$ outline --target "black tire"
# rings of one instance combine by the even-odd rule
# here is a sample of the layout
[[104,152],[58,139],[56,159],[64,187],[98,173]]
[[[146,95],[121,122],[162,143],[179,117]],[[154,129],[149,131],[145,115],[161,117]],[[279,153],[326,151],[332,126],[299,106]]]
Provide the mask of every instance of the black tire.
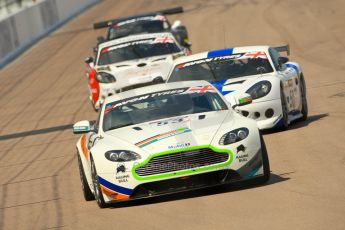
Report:
[[306,86],[303,74],[301,74],[300,81],[300,87],[302,99],[302,105],[301,114],[303,115],[300,120],[302,121],[306,121],[308,116],[308,106],[306,92]]
[[288,121],[288,109],[286,104],[286,100],[282,87],[281,90],[281,98],[282,114],[282,120],[281,125],[277,128],[280,130],[285,130],[287,129],[289,124]]
[[90,189],[89,185],[86,179],[85,173],[83,167],[79,154],[77,154],[79,170],[80,177],[82,190],[83,190],[84,199],[87,201],[95,200],[95,198],[91,190]]
[[105,203],[101,190],[100,185],[98,181],[98,177],[94,162],[91,156],[91,171],[93,184],[94,190],[94,195],[98,205],[101,208],[105,208],[109,206]]
[[261,134],[260,135],[261,149],[262,155],[263,171],[264,175],[256,179],[256,182],[259,184],[263,184],[267,182],[270,178],[270,167],[268,155],[265,143],[263,138]]

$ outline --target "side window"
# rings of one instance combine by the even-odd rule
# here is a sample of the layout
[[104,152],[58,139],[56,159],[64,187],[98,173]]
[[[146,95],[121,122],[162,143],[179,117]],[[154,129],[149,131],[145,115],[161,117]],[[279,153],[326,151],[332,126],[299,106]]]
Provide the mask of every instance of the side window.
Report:
[[279,52],[278,52],[274,49],[273,48],[269,48],[269,53],[273,62],[274,66],[276,70],[279,70],[278,58],[280,57]]

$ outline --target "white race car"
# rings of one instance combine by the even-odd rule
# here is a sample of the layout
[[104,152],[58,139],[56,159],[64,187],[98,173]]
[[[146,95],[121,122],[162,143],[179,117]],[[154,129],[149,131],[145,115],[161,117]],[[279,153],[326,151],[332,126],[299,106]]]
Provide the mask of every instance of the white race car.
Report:
[[250,46],[248,47],[240,47],[217,50],[197,54],[181,58],[175,61],[174,68],[170,74],[168,82],[172,82],[194,80],[206,80],[212,83],[225,97],[232,105],[235,101],[236,97],[241,94],[246,93],[250,94],[253,100],[251,104],[238,107],[238,110],[245,116],[256,120],[260,129],[268,129],[273,128],[286,129],[291,122],[298,119],[307,120],[308,110],[305,79],[299,64],[292,62],[286,57],[281,57],[279,53],[286,51],[289,55],[289,47],[285,46],[272,48],[267,46]]
[[[234,111],[219,92],[212,85],[205,81],[197,81],[155,85],[144,87],[107,97],[100,111],[99,117],[95,124],[91,126],[89,121],[81,121],[75,124],[73,128],[74,133],[84,133],[77,143],[78,159],[83,192],[86,200],[91,200],[95,199],[101,208],[106,207],[109,203],[162,195],[182,191],[224,184],[236,181],[248,180],[263,183],[269,179],[270,174],[269,163],[265,145],[255,121],[244,117]],[[250,103],[250,96],[246,93],[244,98],[239,98],[238,105]]]
[[113,40],[99,44],[97,54],[95,60],[90,57],[85,60],[86,64],[86,69],[90,92],[90,98],[95,110],[99,109],[100,105],[106,97],[116,93],[151,84],[160,83],[165,81],[172,66],[174,59],[180,56],[186,55],[188,51],[180,46],[176,41],[174,37],[171,33],[155,33],[149,34],[134,35]]

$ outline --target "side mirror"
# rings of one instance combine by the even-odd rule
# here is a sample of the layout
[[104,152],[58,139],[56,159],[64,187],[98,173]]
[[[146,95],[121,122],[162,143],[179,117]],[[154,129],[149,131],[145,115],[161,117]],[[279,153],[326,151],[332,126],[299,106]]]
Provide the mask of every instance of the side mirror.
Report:
[[78,134],[87,133],[91,131],[91,126],[89,121],[85,120],[77,122],[73,126],[73,132],[74,134]]
[[278,59],[278,63],[280,66],[288,62],[289,60],[289,58],[287,57],[279,57]]
[[252,103],[252,98],[249,94],[245,93],[243,94],[242,94],[238,97],[237,98],[237,104],[236,104],[233,106],[232,107],[233,109],[239,106],[242,106],[247,105],[251,103]]
[[102,36],[98,36],[100,37],[97,37],[98,44],[106,41],[106,39]]
[[93,63],[94,60],[93,57],[88,57],[84,60],[86,64],[90,64]]
[[174,22],[171,27],[173,30],[174,30],[181,26],[182,24],[183,23],[179,20],[178,20],[174,21]]

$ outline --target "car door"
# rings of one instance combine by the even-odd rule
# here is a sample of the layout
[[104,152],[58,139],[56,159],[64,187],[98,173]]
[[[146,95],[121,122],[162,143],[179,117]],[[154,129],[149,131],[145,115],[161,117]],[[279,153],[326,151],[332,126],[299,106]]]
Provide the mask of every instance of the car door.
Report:
[[289,113],[290,112],[298,111],[301,105],[299,83],[299,79],[298,74],[294,68],[289,65],[289,63],[280,65],[278,61],[278,59],[280,56],[279,52],[272,48],[270,48],[269,52],[271,56],[272,61],[277,71],[278,76],[283,84],[283,90]]
[[[100,109],[98,116],[97,120],[96,120],[92,126],[92,130],[94,131],[88,133],[86,139],[87,146],[87,150],[90,157],[90,152],[93,146],[95,146],[99,139],[99,133],[98,135],[99,127],[99,123],[101,114],[101,110]],[[90,160],[87,162],[90,164]],[[89,165],[90,166],[91,168],[91,165]]]

